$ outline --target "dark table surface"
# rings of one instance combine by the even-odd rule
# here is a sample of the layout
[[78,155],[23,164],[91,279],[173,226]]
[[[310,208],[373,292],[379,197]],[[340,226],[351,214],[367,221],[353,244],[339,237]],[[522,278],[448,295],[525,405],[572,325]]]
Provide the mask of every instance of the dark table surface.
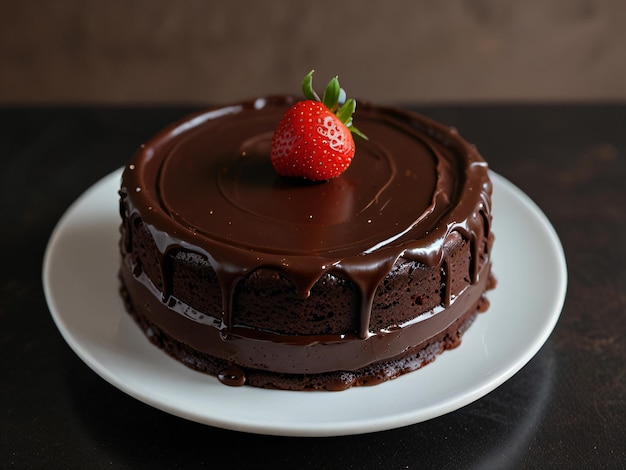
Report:
[[96,181],[124,164],[138,145],[167,123],[186,114],[192,108],[0,108],[0,183],[2,215],[0,288],[1,388],[0,466],[7,468],[267,468],[626,468],[626,105],[581,105],[489,105],[412,107],[460,130],[481,151],[493,170],[510,180],[533,199],[552,222],[563,244],[568,266],[568,291],[562,314],[552,335],[535,357],[507,382],[472,404],[430,421],[392,430],[354,436],[311,438],[264,436],[214,428],[169,415],[128,396],[103,380],[79,359],[64,341],[50,315],[42,288],[42,261],[47,241],[60,216],[77,197]]

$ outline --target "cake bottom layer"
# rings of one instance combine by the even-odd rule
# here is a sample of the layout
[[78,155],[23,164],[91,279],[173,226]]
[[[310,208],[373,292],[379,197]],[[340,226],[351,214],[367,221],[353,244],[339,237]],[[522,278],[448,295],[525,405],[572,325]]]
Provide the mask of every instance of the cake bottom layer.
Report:
[[[248,385],[263,388],[302,391],[324,390],[331,391],[340,391],[355,386],[369,386],[378,384],[416,370],[434,361],[436,357],[445,351],[460,346],[462,336],[475,320],[477,314],[486,311],[490,303],[484,294],[462,315],[444,330],[422,343],[411,348],[399,355],[350,371],[336,371],[306,374],[289,374],[236,366],[232,366],[228,361],[197,350],[171,336],[144,314],[133,307],[129,294],[122,277],[120,291],[128,312],[150,341],[173,358],[190,368],[216,377],[227,385]],[[489,273],[489,284],[496,282]]]

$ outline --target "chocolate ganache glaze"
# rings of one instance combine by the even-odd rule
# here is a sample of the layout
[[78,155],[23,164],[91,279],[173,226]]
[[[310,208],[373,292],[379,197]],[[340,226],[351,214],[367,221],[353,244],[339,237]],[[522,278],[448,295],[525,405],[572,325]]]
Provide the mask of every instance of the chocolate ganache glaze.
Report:
[[[417,349],[477,309],[484,291],[490,287],[491,189],[487,166],[477,151],[454,130],[417,114],[360,101],[354,120],[370,140],[356,139],[356,154],[349,168],[341,176],[320,184],[285,178],[274,173],[269,157],[272,134],[283,113],[297,98],[274,96],[203,111],[165,129],[140,148],[123,172],[120,196],[123,264],[119,275],[132,307],[170,336],[196,351],[221,360],[224,368],[217,376],[226,383],[243,384],[248,368],[284,374],[311,374],[358,369]],[[274,272],[291,284],[299,299],[307,299],[318,284],[329,281],[349,283],[356,296],[354,331],[287,335],[278,328],[253,328],[238,319],[236,294],[241,282],[255,272]],[[372,326],[372,306],[378,288],[392,271],[408,263],[436,269],[441,273],[441,297],[436,306],[395,324]],[[209,307],[198,306],[176,296],[173,264],[184,252],[208,262],[219,287],[219,298]],[[447,253],[463,240],[470,254],[466,286],[455,293]],[[141,224],[154,241],[155,262],[136,256],[134,233]],[[159,271],[150,273],[146,265],[157,266]],[[280,324],[280,312],[275,312],[276,324]]]

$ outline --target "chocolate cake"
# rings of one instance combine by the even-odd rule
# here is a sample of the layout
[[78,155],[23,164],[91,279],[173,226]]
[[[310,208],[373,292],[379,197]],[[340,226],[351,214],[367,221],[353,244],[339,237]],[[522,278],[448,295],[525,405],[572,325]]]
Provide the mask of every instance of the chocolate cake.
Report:
[[189,367],[216,377],[225,384],[296,390],[342,390],[352,386],[377,384],[422,367],[447,349],[456,347],[478,312],[488,308],[485,292],[494,286],[491,270],[491,186],[487,165],[473,146],[460,137],[457,131],[412,112],[360,102],[354,118],[368,139],[357,140],[354,161],[342,175],[326,182],[312,182],[279,176],[272,167],[269,156],[273,132],[283,113],[298,99],[288,96],[273,96],[202,111],[168,127],[142,146],[124,170],[120,192],[121,234],[121,290],[127,309],[153,343]]

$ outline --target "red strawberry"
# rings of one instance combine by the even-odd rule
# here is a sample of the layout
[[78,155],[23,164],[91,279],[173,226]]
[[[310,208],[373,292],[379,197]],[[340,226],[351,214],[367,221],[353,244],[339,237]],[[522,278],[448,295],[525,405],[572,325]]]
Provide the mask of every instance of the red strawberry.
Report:
[[315,181],[323,181],[339,176],[350,164],[355,153],[355,146],[352,133],[365,138],[352,124],[352,115],[356,107],[356,101],[351,99],[340,105],[339,100],[345,94],[339,85],[337,77],[333,78],[327,87],[322,101],[312,89],[312,70],[305,78],[302,87],[307,100],[298,102],[288,109],[280,121],[273,136],[271,150],[271,161],[276,171],[283,176],[304,178]]

